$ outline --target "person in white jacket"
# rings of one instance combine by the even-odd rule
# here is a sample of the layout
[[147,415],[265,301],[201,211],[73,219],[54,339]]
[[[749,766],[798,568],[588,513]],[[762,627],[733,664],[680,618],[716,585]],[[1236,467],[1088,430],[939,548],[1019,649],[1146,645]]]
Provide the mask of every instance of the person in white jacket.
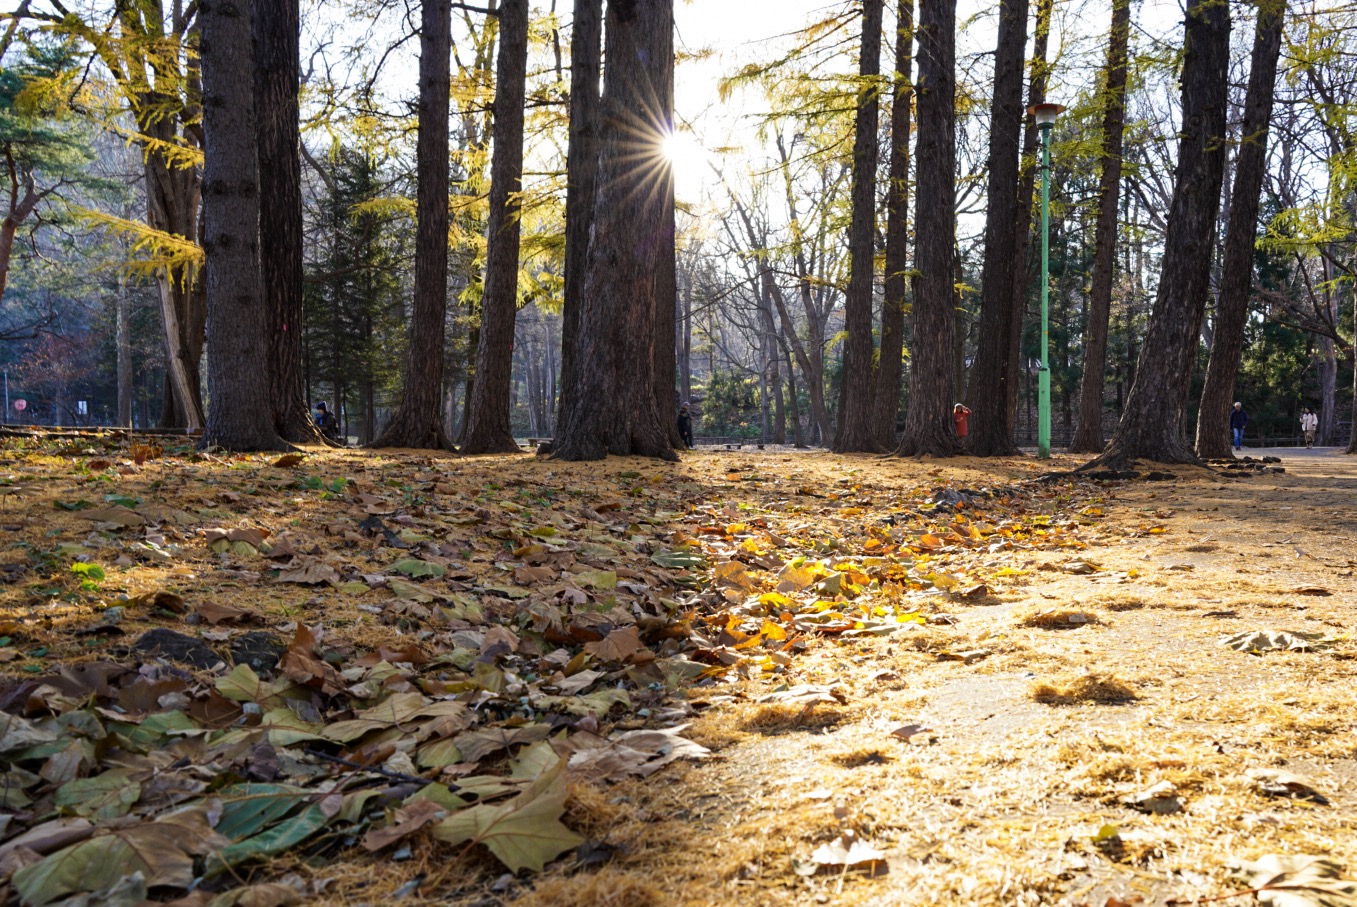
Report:
[[1300,425],[1304,434],[1306,448],[1312,448],[1318,426],[1318,416],[1309,408],[1304,406],[1300,419]]

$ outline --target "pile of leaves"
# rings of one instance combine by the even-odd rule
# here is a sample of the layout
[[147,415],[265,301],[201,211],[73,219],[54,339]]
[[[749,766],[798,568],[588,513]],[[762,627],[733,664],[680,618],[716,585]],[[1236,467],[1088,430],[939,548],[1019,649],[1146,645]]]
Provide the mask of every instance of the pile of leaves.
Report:
[[685,720],[712,703],[711,688],[740,675],[791,679],[797,654],[824,639],[900,633],[943,619],[948,601],[985,596],[1030,572],[1018,559],[1036,549],[1081,549],[1099,518],[1096,486],[959,489],[875,487],[856,474],[829,483],[788,470],[765,476],[748,463],[707,476],[691,466],[572,465],[502,460],[466,461],[344,453],[266,458],[123,449],[110,440],[105,447],[8,447],[6,487],[27,506],[2,515],[10,541],[0,567],[12,582],[0,603],[0,659],[10,678],[0,685],[0,876],[24,905],[137,904],[149,894],[189,905],[291,903],[298,891],[279,884],[245,885],[251,867],[286,852],[320,862],[358,849],[407,859],[414,836],[430,836],[461,854],[521,873],[567,857],[594,866],[602,850],[563,823],[570,784],[648,777],[674,761],[709,755],[682,734]]

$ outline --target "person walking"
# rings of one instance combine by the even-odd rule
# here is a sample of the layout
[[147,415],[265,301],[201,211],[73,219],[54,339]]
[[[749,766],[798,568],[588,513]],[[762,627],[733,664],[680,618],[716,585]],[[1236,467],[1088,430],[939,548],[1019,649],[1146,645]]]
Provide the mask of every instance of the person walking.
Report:
[[1300,419],[1300,423],[1304,436],[1306,448],[1312,448],[1317,430],[1318,426],[1318,416],[1308,407],[1304,407]]
[[967,437],[968,433],[968,420],[972,411],[961,403],[956,403],[954,407],[953,414],[954,423],[957,436],[961,438]]
[[1242,402],[1235,402],[1230,416],[1230,426],[1232,433],[1233,446],[1235,450],[1242,450],[1242,444],[1244,431],[1249,421],[1249,416],[1242,406]]
[[688,406],[685,404],[680,407],[677,417],[677,425],[678,431],[686,447],[691,450],[694,446],[694,442],[692,430],[691,418]]

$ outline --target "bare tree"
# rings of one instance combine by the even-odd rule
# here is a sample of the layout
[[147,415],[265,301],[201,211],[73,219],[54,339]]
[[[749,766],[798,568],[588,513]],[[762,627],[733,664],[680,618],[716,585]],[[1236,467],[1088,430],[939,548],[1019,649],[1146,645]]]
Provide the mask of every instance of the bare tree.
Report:
[[481,305],[481,324],[469,420],[462,452],[467,453],[512,453],[520,451],[509,424],[510,394],[520,246],[520,200],[523,160],[524,102],[526,82],[528,14],[528,0],[504,0],[499,12],[500,29],[492,138],[493,145],[485,284]]
[[372,446],[450,449],[452,445],[443,428],[442,386],[448,275],[449,114],[451,30],[450,0],[423,0],[420,40],[419,125],[416,152],[418,170],[414,302],[402,403]]
[[956,198],[955,193],[955,0],[923,0],[920,5],[917,92],[918,130],[915,224],[916,242],[916,273],[913,288],[910,394],[904,431],[897,453],[902,456],[951,456],[959,451],[952,424],[953,373]]
[[1285,0],[1260,0],[1252,58],[1226,235],[1223,263],[1215,313],[1213,341],[1196,424],[1196,453],[1203,458],[1230,457],[1229,414],[1241,355],[1252,290],[1257,222],[1266,165],[1269,129],[1286,7]]
[[1230,17],[1227,5],[1213,0],[1192,0],[1186,12],[1185,52],[1182,73],[1182,116],[1178,162],[1159,285],[1148,331],[1137,367],[1137,378],[1117,430],[1103,455],[1081,468],[1118,468],[1141,458],[1162,462],[1198,462],[1184,433],[1183,416],[1209,285],[1209,271],[1224,169]]

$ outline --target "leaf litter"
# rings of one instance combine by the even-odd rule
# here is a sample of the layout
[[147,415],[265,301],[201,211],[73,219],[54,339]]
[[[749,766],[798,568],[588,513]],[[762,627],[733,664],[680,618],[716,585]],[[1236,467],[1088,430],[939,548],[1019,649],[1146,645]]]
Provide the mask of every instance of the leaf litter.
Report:
[[[627,825],[589,827],[610,811],[586,791],[593,786],[650,784],[669,765],[708,761],[711,750],[683,734],[690,720],[739,704],[787,715],[782,729],[808,726],[811,709],[837,707],[826,728],[852,712],[853,693],[838,683],[803,683],[810,662],[878,639],[972,664],[1010,646],[972,650],[938,641],[933,625],[954,623],[949,608],[1025,585],[1041,564],[1076,565],[1060,572],[1091,582],[1135,580],[1136,570],[1105,570],[1077,552],[1120,535],[1102,521],[1105,492],[1095,485],[950,487],[925,474],[906,488],[879,485],[859,471],[744,464],[707,473],[517,462],[509,474],[475,461],[321,454],[287,462],[175,452],[140,463],[108,442],[97,474],[86,450],[8,449],[8,467],[43,485],[52,510],[25,517],[4,568],[21,583],[6,594],[2,631],[17,652],[0,697],[7,775],[0,831],[0,867],[23,902],[43,905],[72,895],[105,897],[135,876],[159,897],[226,897],[295,857],[314,869],[310,883],[293,874],[274,896],[315,895],[361,853],[451,853],[466,865],[526,872],[627,851],[597,842]],[[206,646],[219,660],[210,664],[76,634],[118,608],[123,633],[174,632]],[[832,867],[887,866],[887,851],[858,837],[866,828],[843,822],[809,862]],[[1091,676],[1055,693],[1061,702],[1118,700],[1105,680]],[[67,562],[104,564],[104,580],[80,589],[59,568]],[[265,637],[274,662],[259,668],[236,654],[250,634]],[[152,863],[127,863],[128,847],[164,840]],[[106,488],[112,507],[77,507]],[[932,744],[939,739],[926,727],[901,738]],[[1140,523],[1129,535],[1160,535],[1165,527]]]

